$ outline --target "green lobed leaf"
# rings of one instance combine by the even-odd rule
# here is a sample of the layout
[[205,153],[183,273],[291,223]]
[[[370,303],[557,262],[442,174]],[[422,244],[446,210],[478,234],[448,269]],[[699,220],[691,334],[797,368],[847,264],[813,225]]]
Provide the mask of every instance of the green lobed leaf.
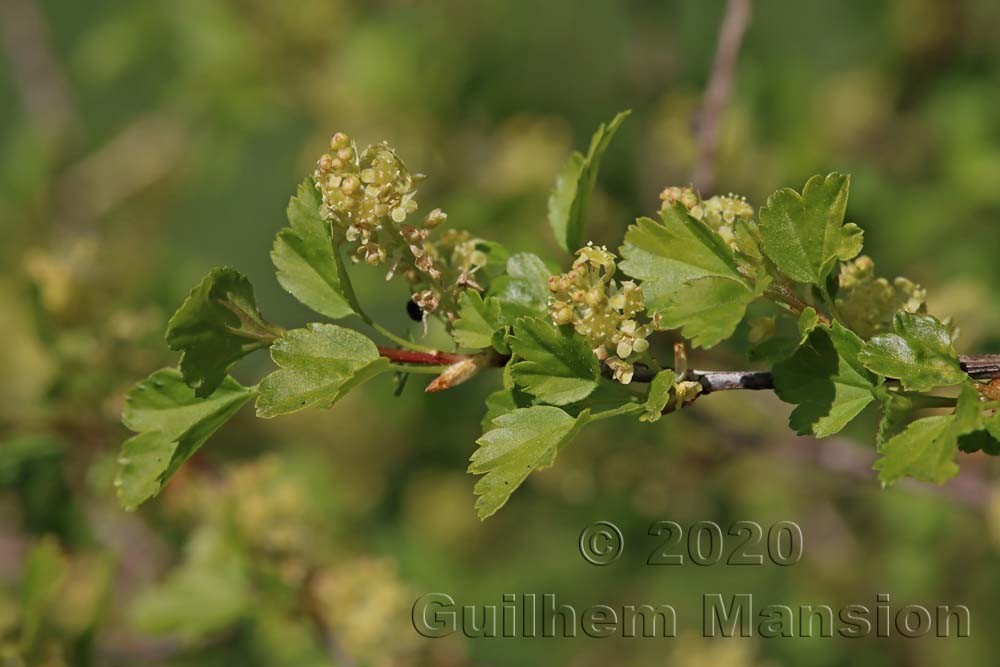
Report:
[[934,388],[959,384],[967,378],[960,365],[958,357],[952,345],[951,333],[940,321],[930,315],[916,314],[900,311],[893,319],[895,333],[876,335],[869,340],[860,355],[861,362],[874,373],[899,380],[905,389],[915,391],[928,391]]
[[958,446],[961,451],[970,453],[980,450],[989,455],[995,456],[1000,454],[1000,411],[983,418],[979,428],[959,436]]
[[500,303],[503,316],[509,323],[522,316],[545,316],[548,310],[548,302],[550,295],[548,280],[552,274],[540,258],[530,253],[518,253],[511,256],[507,262],[505,275],[499,277],[492,282],[490,288],[490,296],[495,296]]
[[807,180],[801,194],[790,188],[781,189],[771,195],[760,211],[759,229],[765,253],[784,274],[796,281],[824,287],[826,278],[838,260],[849,260],[860,252],[863,242],[863,231],[852,223],[843,224],[849,190],[850,176],[832,172],[826,178],[818,175]]
[[974,453],[981,450],[985,455],[996,456],[1000,455],[1000,441],[988,429],[980,429],[964,435],[960,436],[958,440],[958,447],[960,451],[967,453]]
[[331,324],[313,323],[306,328],[287,331],[271,346],[271,357],[280,368],[261,380],[256,405],[257,416],[267,418],[292,413],[308,407],[329,408],[352,388],[379,374],[391,370],[388,359],[381,357],[375,344],[365,336],[353,330]]
[[709,276],[688,281],[669,296],[660,312],[662,317],[661,329],[681,328],[683,336],[691,341],[692,346],[709,348],[730,337],[745,314],[748,305],[758,297],[760,292],[749,289],[743,282],[721,277]]
[[516,385],[543,402],[555,405],[566,405],[586,398],[596,387],[600,372],[599,362],[585,339],[577,334],[568,326],[558,327],[544,320],[533,318],[521,318],[515,323],[513,335],[509,339],[515,361],[511,366],[511,375]]
[[486,412],[481,420],[481,429],[484,431],[488,430],[493,421],[501,415],[510,412],[519,407],[516,402],[514,391],[510,389],[500,389],[488,395],[485,400]]
[[696,279],[708,277],[723,278],[746,284],[746,280],[739,271],[734,253],[722,238],[706,225],[690,216],[681,204],[662,210],[660,223],[649,218],[640,218],[628,228],[621,252],[623,258],[618,267],[627,274],[643,282],[642,288],[647,310],[651,312],[662,311],[669,303],[671,297],[681,290],[683,284]]
[[765,361],[774,363],[788,358],[805,343],[811,333],[819,324],[819,319],[816,309],[807,306],[800,315],[796,323],[798,335],[794,337],[790,335],[779,335],[769,337],[749,350],[749,358],[753,361]]
[[495,297],[489,297],[485,299],[477,292],[473,290],[465,290],[461,296],[458,317],[453,326],[453,337],[460,346],[468,348],[487,348],[493,344],[495,334],[504,327],[504,320],[501,313],[500,301]]
[[997,412],[985,422],[986,431],[994,438],[1000,442],[1000,412]]
[[578,151],[573,151],[556,176],[556,180],[548,200],[548,222],[560,247],[568,252],[579,247],[581,239],[570,239],[578,234],[575,227],[579,227],[582,233],[583,222],[572,221],[574,204],[578,199],[578,193],[583,199],[583,194],[580,190],[581,176],[586,160],[585,156]]
[[252,284],[244,275],[230,267],[214,268],[192,291],[168,322],[166,336],[167,345],[173,350],[181,351],[180,368],[185,381],[196,390],[196,396],[203,397],[212,394],[222,381],[231,366],[244,356],[255,350],[269,345],[279,333],[280,329],[264,320],[256,307]]
[[255,393],[255,388],[243,387],[228,375],[210,396],[200,397],[186,384],[177,369],[160,369],[138,384],[126,395],[122,421],[130,429],[138,433],[122,445],[115,484],[120,501],[126,509],[133,509],[146,500],[156,495],[179,467],[197,451],[212,434],[235,414]]
[[882,448],[882,455],[872,467],[879,472],[879,479],[885,484],[890,484],[904,477],[911,477],[924,481],[941,484],[957,474],[958,466],[955,461],[959,438],[978,431],[984,425],[978,393],[969,382],[963,386],[954,414],[928,417],[914,421],[903,431],[888,441]]
[[321,218],[319,213],[321,198],[310,176],[299,185],[296,196],[292,197],[287,208],[288,227],[281,230],[276,237],[270,257],[276,269],[277,279],[281,286],[302,303],[321,315],[335,319],[342,318],[355,313],[343,291],[334,245],[331,238],[329,223]]
[[571,252],[582,246],[584,225],[590,197],[595,186],[601,160],[615,133],[631,112],[627,110],[618,114],[606,124],[601,124],[593,136],[586,156],[574,151],[560,172],[548,202],[548,219],[557,241],[564,250]]
[[513,410],[495,418],[490,429],[476,441],[479,446],[470,459],[469,473],[486,475],[476,483],[474,491],[478,497],[475,506],[479,520],[484,520],[500,509],[532,471],[552,465],[558,452],[590,418],[586,411],[575,417],[558,408],[550,406],[533,406]]
[[755,263],[759,263],[763,258],[761,247],[760,233],[757,225],[752,221],[738,217],[733,226],[734,238],[734,242],[737,250],[748,259]]
[[864,343],[852,332],[835,322],[831,328],[821,327],[812,331],[806,341],[792,357],[774,366],[773,373],[776,394],[783,401],[797,405],[790,415],[789,425],[800,435],[808,434],[824,437],[837,433],[875,399],[873,391],[878,380],[859,363],[858,354]]
[[490,279],[505,272],[507,263],[509,261],[511,254],[507,248],[499,242],[482,239],[477,239],[476,248],[481,251],[486,255],[486,263],[483,269]]
[[563,408],[573,416],[587,409],[596,420],[598,414],[605,418],[613,414],[621,415],[634,414],[638,415],[643,412],[645,401],[628,387],[608,377],[602,375],[598,380],[597,388],[582,402]]
[[876,439],[877,450],[881,452],[887,442],[903,431],[915,409],[911,398],[890,390],[887,385],[883,384],[874,389],[874,394],[881,404],[881,412],[877,426]]
[[889,484],[907,476],[938,483],[942,483],[957,474],[959,468],[953,459],[958,445],[950,435],[950,428],[954,420],[953,415],[939,415],[916,420],[900,433],[889,440],[883,447],[884,455],[875,462],[873,469],[879,472],[879,479],[885,484]]
[[811,306],[805,308],[800,315],[796,323],[800,335],[799,344],[804,343],[808,336],[819,324],[819,317],[817,311]]
[[670,399],[676,376],[674,370],[667,369],[657,373],[650,385],[644,406],[644,414],[640,416],[640,421],[649,422],[654,422],[659,420]]
[[519,408],[530,407],[533,400],[531,396],[515,388],[498,390],[488,395],[485,400],[486,412],[481,420],[480,426],[483,432],[489,430],[494,420],[501,415]]
[[954,413],[956,435],[962,435],[979,429],[986,423],[981,404],[981,398],[973,383],[970,381],[963,383]]

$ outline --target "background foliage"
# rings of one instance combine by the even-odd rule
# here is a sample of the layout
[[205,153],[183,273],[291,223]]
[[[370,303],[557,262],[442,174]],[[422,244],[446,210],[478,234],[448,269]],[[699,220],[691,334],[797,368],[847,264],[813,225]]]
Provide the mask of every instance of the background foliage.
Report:
[[[988,664],[998,620],[1000,515],[991,460],[962,455],[962,474],[941,491],[910,483],[880,492],[868,458],[873,422],[855,424],[834,443],[792,438],[785,423],[789,407],[770,394],[713,397],[651,429],[600,422],[587,429],[555,468],[533,475],[502,512],[480,525],[471,507],[473,478],[465,473],[490,379],[435,397],[410,387],[395,401],[388,378],[375,379],[329,412],[303,412],[272,424],[240,414],[140,513],[121,512],[112,487],[123,393],[135,379],[174,361],[161,342],[166,319],[200,277],[217,264],[239,265],[254,282],[258,306],[277,321],[304,323],[309,314],[282,295],[266,255],[296,185],[337,128],[366,142],[389,138],[415,169],[432,174],[421,193],[450,213],[450,221],[519,250],[559,253],[545,225],[547,192],[572,147],[584,146],[593,128],[623,107],[635,110],[605,155],[586,235],[614,245],[634,217],[654,210],[661,187],[689,181],[694,155],[691,126],[712,58],[722,3],[437,2],[304,0],[290,7],[260,0],[102,1],[8,0],[0,11],[0,248],[5,380],[0,389],[0,656],[14,664],[25,653],[36,664],[284,665],[342,664],[478,664],[507,661],[581,665],[675,660],[676,664]],[[854,174],[849,216],[866,230],[866,249],[886,275],[903,273],[931,288],[930,310],[961,324],[960,352],[991,352],[1000,348],[1000,303],[991,295],[1000,276],[1000,157],[998,7],[988,1],[757,3],[723,124],[718,183],[759,203],[776,187],[835,170]],[[684,638],[670,641],[419,641],[409,626],[409,608],[418,593],[447,590],[465,602],[495,603],[508,590],[553,592],[575,604],[667,601],[679,607]],[[753,592],[784,604],[871,604],[879,591],[902,602],[967,604],[973,611],[973,635],[967,640],[797,640],[707,643],[696,638],[702,592]],[[793,568],[659,568],[640,566],[649,522],[667,518],[678,521],[795,520],[806,534],[805,558]],[[574,542],[584,524],[613,518],[634,546],[617,566],[597,570],[579,559]],[[386,289],[375,275],[357,285],[376,320],[406,326],[405,290]],[[744,362],[722,350],[692,358],[697,366],[732,368]],[[255,382],[253,356],[239,379]]]

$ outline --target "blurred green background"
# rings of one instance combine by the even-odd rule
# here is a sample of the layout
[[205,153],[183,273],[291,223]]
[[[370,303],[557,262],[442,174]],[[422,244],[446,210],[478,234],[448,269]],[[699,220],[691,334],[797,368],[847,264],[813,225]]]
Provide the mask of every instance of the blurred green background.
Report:
[[[448,211],[450,224],[566,263],[545,226],[546,193],[571,148],[584,146],[596,125],[624,107],[634,110],[605,159],[587,233],[614,247],[633,218],[656,210],[661,187],[689,183],[695,152],[692,125],[708,77],[724,2],[417,1],[413,0],[90,0],[4,0],[0,5],[0,370],[0,665],[608,665],[994,665],[1000,609],[1000,489],[997,466],[980,455],[962,455],[963,474],[941,490],[914,484],[882,491],[871,471],[874,418],[829,443],[794,437],[786,427],[788,408],[769,393],[714,397],[652,426],[611,422],[589,429],[550,470],[534,475],[499,514],[480,525],[472,512],[474,479],[464,471],[495,374],[445,394],[426,396],[414,380],[397,400],[387,379],[375,380],[331,410],[262,422],[246,410],[214,437],[160,496],[135,514],[119,509],[112,489],[122,395],[137,378],[174,361],[160,338],[167,317],[209,267],[230,263],[250,275],[267,318],[293,327],[311,316],[278,287],[267,255],[289,196],[337,129],[365,143],[389,139],[414,169],[430,174],[419,201]],[[931,311],[957,319],[961,352],[1000,352],[1000,104],[1000,5],[990,0],[797,2],[757,0],[722,123],[717,183],[760,204],[770,191],[834,169],[854,174],[849,216],[866,231],[866,249],[886,275],[905,274],[929,287]],[[462,604],[499,604],[502,593],[553,593],[577,607],[668,602],[678,608],[681,636],[675,639],[421,639],[410,626],[410,608],[420,593],[449,592]],[[972,637],[961,639],[701,639],[700,595],[751,591],[766,603],[875,604],[876,593],[890,593],[894,604],[966,604],[972,612]],[[645,531],[658,518],[681,523],[795,520],[805,533],[804,558],[792,567],[650,567],[643,563],[658,542]],[[615,521],[626,534],[625,556],[599,569],[583,562],[575,545],[582,527],[601,518]],[[402,329],[406,294],[362,269],[359,292],[380,320]],[[719,349],[692,358],[700,367],[745,368],[738,351]],[[264,354],[239,369],[250,383],[268,366]]]

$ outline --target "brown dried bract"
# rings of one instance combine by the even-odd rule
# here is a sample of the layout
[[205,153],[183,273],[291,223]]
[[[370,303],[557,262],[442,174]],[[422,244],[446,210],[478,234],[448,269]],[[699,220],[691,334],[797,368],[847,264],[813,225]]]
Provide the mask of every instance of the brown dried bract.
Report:
[[1000,401],[1000,378],[991,380],[988,384],[981,384],[977,385],[978,391],[990,400]]

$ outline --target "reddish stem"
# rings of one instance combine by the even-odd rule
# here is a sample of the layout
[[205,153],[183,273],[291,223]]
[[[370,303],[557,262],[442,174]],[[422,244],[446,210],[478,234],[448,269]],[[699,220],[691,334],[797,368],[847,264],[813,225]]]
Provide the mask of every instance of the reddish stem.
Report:
[[427,365],[448,365],[468,358],[468,355],[448,353],[439,351],[431,352],[424,352],[379,346],[378,349],[380,355],[389,359],[394,362]]

